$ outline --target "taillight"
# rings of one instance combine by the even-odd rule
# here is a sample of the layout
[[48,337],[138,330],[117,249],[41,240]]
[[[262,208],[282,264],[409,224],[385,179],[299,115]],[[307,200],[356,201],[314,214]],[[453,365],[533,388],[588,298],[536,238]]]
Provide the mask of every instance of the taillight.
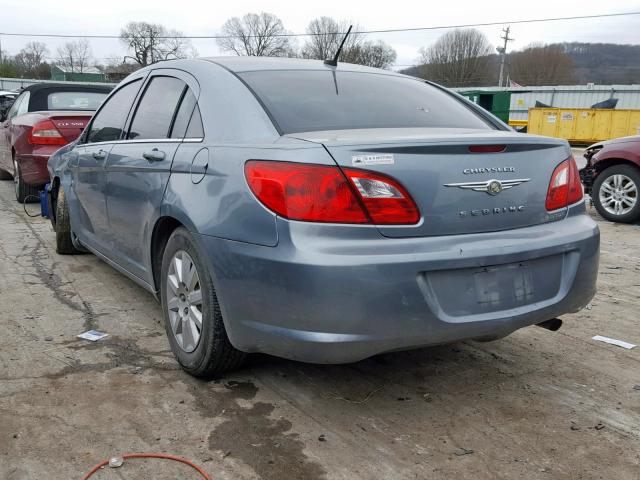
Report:
[[558,165],[553,172],[549,186],[546,201],[546,210],[551,211],[566,207],[583,199],[583,191],[577,166],[573,157],[571,157]]
[[384,175],[362,170],[346,169],[344,173],[336,166],[253,160],[245,163],[245,173],[249,187],[256,196],[265,206],[279,215],[288,219],[315,222],[366,224],[414,224],[420,219],[417,207],[404,188],[394,180]]
[[68,143],[55,126],[51,120],[44,120],[37,123],[33,126],[29,136],[29,143],[36,145],[65,145]]
[[346,175],[356,188],[373,223],[378,224],[416,224],[420,217],[418,209],[408,192],[396,181],[390,177],[369,171],[353,169],[343,169]]

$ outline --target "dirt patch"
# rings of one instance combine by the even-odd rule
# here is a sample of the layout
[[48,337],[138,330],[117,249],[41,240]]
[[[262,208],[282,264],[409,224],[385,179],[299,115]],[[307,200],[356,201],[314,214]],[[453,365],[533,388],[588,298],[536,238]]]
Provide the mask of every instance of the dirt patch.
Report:
[[195,397],[197,409],[206,417],[220,417],[224,420],[210,433],[208,441],[210,450],[220,451],[225,458],[232,457],[240,460],[252,468],[264,480],[298,479],[313,480],[326,478],[326,472],[321,465],[308,459],[304,452],[305,445],[292,430],[292,423],[287,419],[274,417],[275,405],[264,402],[256,402],[248,406],[240,406],[238,399],[247,402],[255,399],[259,389],[250,381],[228,381],[214,393],[199,381],[191,391]]

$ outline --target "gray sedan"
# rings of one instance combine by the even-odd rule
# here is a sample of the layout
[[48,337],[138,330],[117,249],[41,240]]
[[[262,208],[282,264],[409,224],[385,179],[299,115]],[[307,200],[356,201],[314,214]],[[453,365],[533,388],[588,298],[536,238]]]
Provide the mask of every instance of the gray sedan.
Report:
[[50,158],[50,210],[59,253],[92,252],[161,299],[170,346],[183,369],[196,376],[210,376],[239,366],[248,352],[262,352],[296,360],[321,363],[353,362],[378,353],[469,339],[494,340],[525,326],[544,323],[585,306],[595,294],[600,236],[596,224],[587,216],[578,172],[568,144],[562,140],[519,134],[480,108],[440,86],[392,72],[346,64],[334,66],[311,60],[237,57],[169,61],[144,68],[127,77],[105,101],[79,139]]

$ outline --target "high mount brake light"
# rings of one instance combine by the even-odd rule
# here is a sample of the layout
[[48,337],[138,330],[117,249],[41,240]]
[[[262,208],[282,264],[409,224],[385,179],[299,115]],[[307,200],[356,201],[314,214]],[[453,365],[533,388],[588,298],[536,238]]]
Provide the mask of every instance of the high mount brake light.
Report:
[[500,153],[506,150],[506,145],[473,145],[468,148],[470,153]]
[[250,160],[245,165],[245,174],[250,189],[265,206],[279,215],[288,219],[315,222],[363,224],[416,224],[420,218],[418,209],[406,190],[396,181],[384,175],[368,171],[352,169],[341,169],[335,166],[274,161]]
[[29,143],[35,145],[65,145],[68,143],[58,130],[52,121],[47,119],[39,122],[34,125],[29,135]]
[[572,156],[558,165],[552,174],[546,199],[546,210],[551,211],[556,210],[578,202],[583,198],[583,191],[577,166]]

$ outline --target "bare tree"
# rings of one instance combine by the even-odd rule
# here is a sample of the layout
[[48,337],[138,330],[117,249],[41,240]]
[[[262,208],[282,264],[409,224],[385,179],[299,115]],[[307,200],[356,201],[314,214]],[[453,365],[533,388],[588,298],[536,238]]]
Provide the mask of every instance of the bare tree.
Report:
[[[339,21],[329,17],[320,17],[311,21],[306,30],[309,35],[307,41],[303,46],[301,54],[303,58],[318,59],[329,59],[334,57],[351,23],[345,20]],[[360,64],[378,68],[387,68],[394,63],[397,55],[391,46],[381,41],[374,42],[365,40],[365,35],[357,33],[350,33],[345,42],[340,57],[341,62]],[[352,29],[357,32],[361,28],[355,24]]]
[[272,14],[263,12],[259,14],[249,13],[240,18],[233,17],[226,21],[222,28],[222,34],[225,38],[218,38],[217,42],[222,50],[243,56],[266,56],[279,57],[295,55],[295,45],[290,37],[286,37],[288,33],[280,19]]
[[169,59],[185,58],[196,55],[190,40],[184,37],[182,33],[175,30],[168,30],[163,25],[144,22],[130,22],[121,30],[120,37],[121,42],[127,46],[130,54],[129,58],[133,59],[139,66],[145,66]]
[[[35,77],[39,76],[42,69],[42,65],[46,63],[45,60],[48,50],[46,44],[39,42],[28,42],[25,46],[14,58],[14,62],[16,63],[16,67],[20,72],[21,75]],[[45,66],[48,71],[48,65],[45,65]]]
[[370,41],[365,41],[350,51],[350,62],[377,68],[381,68],[385,69],[391,67],[395,61],[397,57],[395,50],[389,45],[382,41],[378,41],[374,42]]
[[512,53],[507,57],[509,77],[520,84],[529,86],[540,85],[548,85],[569,84],[574,81],[574,63],[562,45],[554,45],[532,44],[521,51]]
[[453,29],[444,34],[430,47],[421,49],[421,60],[424,66],[424,77],[447,86],[456,87],[460,86],[479,85],[489,80],[490,55],[493,49],[486,37],[483,33],[475,29]]
[[[334,57],[341,42],[350,25],[349,21],[338,21],[329,17],[324,16],[312,20],[307,27],[306,32],[309,36],[302,48],[302,58],[325,60]],[[355,56],[354,51],[363,42],[364,38],[362,34],[355,33],[351,33],[345,42],[341,55],[341,60],[350,63]],[[354,25],[353,30],[358,31],[360,26]]]
[[82,73],[90,64],[92,57],[91,47],[87,38],[65,43],[57,49],[57,65],[65,67],[74,73]]

